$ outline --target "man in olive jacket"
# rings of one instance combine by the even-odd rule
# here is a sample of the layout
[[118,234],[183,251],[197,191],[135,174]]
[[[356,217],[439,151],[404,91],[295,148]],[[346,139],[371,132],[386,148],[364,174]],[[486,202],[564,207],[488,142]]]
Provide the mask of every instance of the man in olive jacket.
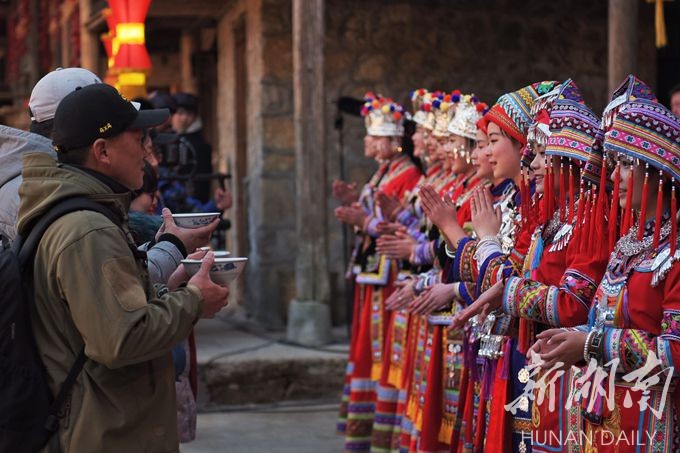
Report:
[[227,303],[228,290],[211,282],[209,276],[212,254],[204,261],[200,272],[190,279],[185,287],[169,292],[152,287],[143,262],[133,252],[136,246],[126,226],[131,191],[142,186],[144,161],[143,135],[146,128],[162,123],[168,116],[167,110],[139,111],[112,87],[105,84],[93,84],[65,96],[56,111],[53,140],[59,163],[47,154],[25,155],[18,225],[19,234],[25,234],[32,224],[54,204],[68,197],[83,196],[107,206],[124,223],[122,229],[102,214],[90,211],[77,211],[63,216],[48,228],[37,250],[34,265],[35,302],[32,319],[39,352],[46,368],[51,391],[55,395],[83,347],[88,359],[61,411],[59,434],[60,448],[65,452],[178,452],[172,347],[186,338],[199,317],[211,317]]

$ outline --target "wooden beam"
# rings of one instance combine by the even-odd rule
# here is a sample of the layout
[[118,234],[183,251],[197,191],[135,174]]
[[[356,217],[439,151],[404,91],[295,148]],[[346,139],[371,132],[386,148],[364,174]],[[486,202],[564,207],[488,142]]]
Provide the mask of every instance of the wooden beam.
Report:
[[150,17],[203,17],[218,20],[226,11],[237,3],[235,0],[203,0],[200,2],[194,2],[183,0],[153,0],[150,5],[147,16]]

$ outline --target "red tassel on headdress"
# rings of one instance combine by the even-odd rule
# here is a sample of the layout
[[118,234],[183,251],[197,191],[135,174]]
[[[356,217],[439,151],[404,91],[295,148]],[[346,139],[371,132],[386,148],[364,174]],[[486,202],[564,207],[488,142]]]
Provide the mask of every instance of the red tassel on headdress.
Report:
[[581,200],[581,206],[579,209],[581,212],[581,220],[579,223],[580,234],[580,238],[579,251],[585,253],[587,249],[590,240],[588,236],[588,212],[591,200],[591,195],[590,190],[586,190]]
[[659,175],[659,179],[657,197],[657,204],[655,214],[655,226],[653,238],[653,248],[655,249],[659,246],[661,228],[663,208],[663,184],[662,173],[660,170]]
[[[638,225],[638,229],[637,240],[640,241],[643,239],[647,214],[648,200],[648,164],[646,164],[645,175],[642,192],[642,196],[640,216]],[[632,181],[632,174],[631,179]]]
[[596,199],[594,191],[591,191],[590,204],[590,209],[586,213],[588,223],[587,236],[592,239],[588,243],[590,246],[590,248],[586,248],[586,253],[592,253],[594,245],[597,241],[596,234]]
[[598,200],[598,216],[597,221],[599,225],[604,225],[605,220],[606,204],[606,188],[607,170],[606,161],[603,157],[600,179],[599,183]]
[[618,239],[617,235],[619,206],[620,182],[620,167],[618,163],[615,172],[614,184],[611,202],[609,217],[609,252],[613,251],[615,245]]
[[574,239],[578,245],[580,253],[583,249],[583,242],[582,227],[584,210],[585,202],[585,193],[583,181],[582,179],[579,188],[579,195],[578,208],[576,214],[576,221],[574,231]]
[[551,169],[549,165],[547,155],[544,162],[545,166],[545,173],[544,180],[543,195],[540,201],[541,206],[539,210],[540,216],[540,220],[541,224],[545,224],[548,220],[549,216],[548,212],[550,208],[549,201],[550,190],[549,189],[550,185],[550,181]]
[[560,219],[563,223],[566,219],[566,204],[567,202],[566,197],[567,193],[566,174],[561,158],[560,159],[560,164],[559,168],[560,174],[559,176],[560,180],[560,186],[558,195],[559,201]]
[[584,247],[583,245],[584,254],[588,249],[589,245],[592,241],[590,234],[590,229],[592,222],[590,215],[592,208],[592,203],[593,199],[592,195],[592,191],[589,190],[586,194],[586,197],[584,211],[583,236]]
[[627,186],[626,200],[621,227],[621,237],[628,233],[632,225],[633,220],[632,217],[632,201],[633,183],[633,179],[632,175],[630,175]]
[[568,209],[569,217],[568,219],[570,224],[574,223],[575,217],[575,212],[576,202],[574,196],[575,192],[574,191],[574,187],[573,168],[571,162],[569,164],[569,170],[568,174],[569,180],[569,198],[568,202],[569,210]]
[[546,209],[544,214],[546,221],[551,220],[554,210],[554,169],[552,165],[552,157],[549,157],[546,166],[546,176],[547,182],[544,186],[544,196],[546,199]]
[[676,197],[675,182],[673,177],[671,181],[672,186],[671,191],[670,213],[671,219],[670,246],[671,257],[675,256],[677,244],[677,201]]
[[520,212],[522,223],[525,227],[528,220],[528,215],[529,215],[527,207],[528,205],[528,192],[526,182],[526,177],[524,165],[523,163],[520,163],[521,171],[520,188],[519,186],[520,194]]

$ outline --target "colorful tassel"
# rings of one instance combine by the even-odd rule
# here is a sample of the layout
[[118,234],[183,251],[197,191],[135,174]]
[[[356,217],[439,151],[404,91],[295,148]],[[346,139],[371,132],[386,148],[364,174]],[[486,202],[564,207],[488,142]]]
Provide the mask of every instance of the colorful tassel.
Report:
[[575,193],[574,188],[573,167],[570,161],[569,166],[569,173],[568,171],[569,183],[569,223],[572,225],[575,219],[575,214],[576,202],[574,197]]
[[[638,231],[637,240],[640,241],[644,238],[645,226],[647,216],[648,200],[648,181],[649,177],[648,168],[648,164],[645,164],[645,175],[642,192],[642,196],[640,216],[638,226]],[[657,209],[659,208],[657,205]],[[632,174],[631,179],[632,181]]]
[[596,208],[596,199],[593,191],[590,198],[590,209],[586,213],[588,220],[588,224],[587,237],[591,239],[589,242],[591,244],[591,248],[587,249],[585,253],[591,253],[593,250],[592,246],[598,241],[592,239],[595,238],[596,226],[595,218]]
[[653,248],[656,249],[659,244],[662,219],[663,207],[663,182],[662,173],[660,170],[659,175],[659,179],[657,197],[657,204],[655,214],[655,226],[653,238]]
[[675,184],[674,177],[670,180],[672,185],[671,192],[670,212],[671,220],[670,245],[671,257],[675,256],[677,244],[677,205]]
[[526,208],[527,204],[527,198],[528,198],[526,182],[526,175],[524,165],[521,161],[520,163],[521,169],[520,192],[520,212],[522,224],[526,224],[528,217],[528,213]]
[[614,173],[615,174],[613,191],[612,196],[609,217],[609,252],[614,251],[613,250],[618,238],[616,233],[618,225],[619,199],[620,189],[620,167],[617,161],[617,166]]
[[603,159],[599,184],[598,199],[598,216],[597,221],[599,225],[604,225],[605,220],[606,204],[606,196],[607,198],[606,190],[607,168],[606,161],[607,160]]
[[583,180],[581,180],[579,191],[578,209],[576,214],[575,235],[574,239],[578,245],[580,253],[583,249],[583,240],[582,227],[584,211],[585,203],[585,192],[584,187]]
[[566,178],[566,174],[561,157],[560,162],[559,170],[560,174],[559,176],[560,180],[560,184],[558,196],[559,200],[560,219],[562,222],[566,221],[566,206],[567,202],[566,198],[567,192]]
[[633,183],[633,175],[631,174],[628,180],[626,198],[626,200],[623,217],[621,225],[621,237],[628,233],[632,225],[632,205]]
[[546,173],[547,183],[544,183],[544,196],[546,199],[546,207],[545,216],[547,222],[550,219],[553,213],[554,209],[554,197],[553,193],[554,181],[554,173],[552,165],[552,159],[550,156],[548,159],[548,163],[546,166]]

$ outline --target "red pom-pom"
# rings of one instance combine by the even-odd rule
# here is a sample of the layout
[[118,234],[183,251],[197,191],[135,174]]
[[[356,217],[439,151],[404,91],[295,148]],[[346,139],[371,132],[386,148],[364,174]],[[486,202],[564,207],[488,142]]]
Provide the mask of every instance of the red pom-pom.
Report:
[[486,104],[482,103],[480,103],[476,105],[476,111],[480,113],[483,112],[486,107]]
[[450,94],[455,95],[461,95],[461,91],[456,89],[457,90],[452,90],[454,91]]
[[426,93],[425,89],[422,89],[422,88],[418,90],[418,94],[421,96],[422,96]]
[[398,121],[399,120],[402,118],[402,114],[398,111],[395,111],[393,115],[394,119]]
[[444,101],[446,102],[450,102],[451,100],[451,95],[447,95],[445,96],[444,97]]
[[422,109],[426,112],[430,112],[432,107],[430,103],[425,103],[427,104],[423,104]]
[[543,124],[549,125],[550,123],[550,117],[547,111],[548,110],[542,110],[537,114],[536,118],[536,122]]

